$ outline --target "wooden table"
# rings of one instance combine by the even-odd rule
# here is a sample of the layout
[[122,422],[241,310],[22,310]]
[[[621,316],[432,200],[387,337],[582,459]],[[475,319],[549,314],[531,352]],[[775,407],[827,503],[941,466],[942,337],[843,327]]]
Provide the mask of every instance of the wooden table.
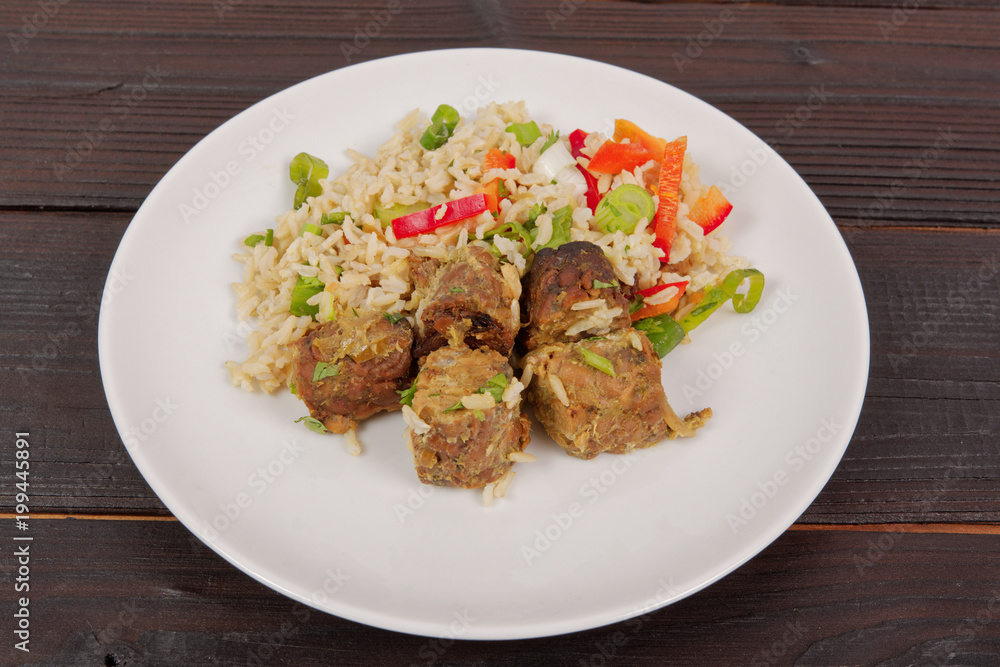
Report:
[[[6,0],[0,10],[0,248],[2,437],[0,441],[2,664],[97,665],[275,664],[684,665],[1000,665],[1000,311],[997,304],[1000,260],[1000,14],[989,0],[780,0],[776,3],[474,2],[462,0],[264,3],[252,0],[158,2]],[[871,324],[871,371],[866,402],[847,454],[829,484],[791,530],[738,571],[690,598],[629,623],[546,639],[486,643],[437,641],[374,629],[305,608],[250,579],[197,541],[161,504],[129,460],[108,410],[97,365],[97,308],[113,253],[133,214],[157,181],[193,144],[237,112],[298,81],[353,63],[411,51],[469,46],[502,46],[554,51],[614,63],[671,83],[722,109],[775,146],[818,194],[848,243],[863,283]],[[15,650],[17,558],[13,555],[16,434],[30,431],[30,654]]]

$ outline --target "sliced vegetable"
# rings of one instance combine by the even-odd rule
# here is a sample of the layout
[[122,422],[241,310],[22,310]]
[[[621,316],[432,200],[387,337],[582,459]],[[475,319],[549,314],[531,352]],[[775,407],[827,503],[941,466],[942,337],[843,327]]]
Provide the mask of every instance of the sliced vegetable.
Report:
[[622,119],[616,119],[613,140],[617,142],[627,139],[634,144],[639,144],[645,147],[656,161],[662,161],[667,143],[664,139],[651,135],[637,126],[636,124],[630,121]]
[[496,178],[488,183],[479,187],[475,192],[481,193],[485,196],[488,209],[495,215],[499,213],[499,202],[502,197],[500,191],[503,182],[500,178]]
[[[641,299],[639,308],[633,311],[630,307],[631,318],[633,322],[646,318],[672,312],[677,306],[682,296],[689,281],[686,280],[672,283],[658,285],[640,291],[638,300]],[[677,293],[667,301],[663,303],[646,305],[644,300],[671,287],[679,288]]]
[[[598,179],[586,169],[577,163],[577,168],[584,177],[587,187],[586,195],[588,208],[592,211],[596,211],[598,205],[602,197],[598,189]],[[582,150],[585,145],[587,133],[580,129],[578,129],[571,133],[569,137],[571,153],[574,158],[578,158],[583,156]]]
[[348,216],[348,213],[344,211],[336,211],[334,212],[326,213],[321,216],[321,225],[332,224],[342,224]]
[[533,166],[532,173],[539,173],[543,174],[555,182],[573,184],[575,189],[574,195],[579,196],[585,193],[587,188],[587,183],[578,168],[578,164],[572,155],[561,142],[557,142],[550,148],[540,155]]
[[324,362],[318,362],[314,368],[314,371],[312,381],[317,382],[328,377],[331,377],[339,375],[339,369],[337,365]]
[[617,174],[623,171],[630,171],[654,158],[646,148],[640,144],[626,143],[620,143],[608,140],[600,147],[591,159],[587,168],[593,172]]
[[593,288],[597,289],[608,288],[615,288],[620,287],[620,283],[615,279],[610,283],[606,283],[598,279],[594,279],[592,283]]
[[488,240],[496,236],[500,236],[509,240],[522,243],[530,250],[533,239],[529,230],[518,222],[512,220],[489,231],[484,234],[484,240]]
[[256,234],[248,236],[244,240],[244,245],[251,248],[262,242],[265,242],[266,238],[265,235]]
[[[710,288],[698,305],[679,321],[680,326],[686,331],[691,331],[706,319],[721,306],[731,299],[735,311],[742,314],[750,312],[756,307],[761,297],[765,282],[764,275],[758,269],[738,269],[729,273],[719,286]],[[748,290],[744,295],[737,291],[744,281],[749,281]]]
[[659,202],[655,217],[654,233],[658,242],[653,244],[664,251],[665,255],[661,262],[668,263],[673,241],[676,234],[676,220],[679,203],[679,188],[683,165],[684,154],[687,146],[687,137],[681,137],[667,144],[659,172],[657,193]]
[[663,314],[658,316],[646,318],[634,323],[633,327],[644,332],[658,356],[662,358],[684,339],[686,332],[679,323],[668,314]]
[[512,124],[505,128],[506,132],[513,133],[520,146],[530,146],[541,136],[541,132],[534,120],[529,122],[520,124]]
[[501,151],[496,148],[491,148],[484,157],[482,167],[483,174],[493,169],[510,169],[516,167],[516,157],[512,154]]
[[265,243],[266,247],[273,247],[273,237],[274,231],[270,228],[266,230]]
[[733,208],[731,204],[717,187],[713,185],[705,195],[696,201],[687,216],[703,228],[703,234],[708,234],[721,225]]
[[298,419],[293,423],[303,423],[308,429],[317,433],[324,434],[328,432],[328,430],[322,422],[310,416],[306,416]]
[[289,311],[292,315],[299,316],[309,315],[315,318],[319,309],[319,305],[310,305],[306,302],[324,289],[325,284],[315,277],[308,277],[300,275],[292,291]]
[[322,237],[322,231],[321,227],[311,223],[304,223],[301,228],[299,236],[304,236],[305,233],[311,233]]
[[[537,248],[557,248],[562,245],[571,241],[570,232],[572,224],[572,208],[568,205],[552,213],[552,225],[553,229],[552,236],[548,242]],[[537,234],[537,230],[532,230],[533,234]]]
[[431,123],[420,139],[421,146],[427,150],[434,150],[444,145],[452,134],[460,119],[458,111],[454,108],[446,104],[441,104],[431,118]]
[[639,221],[644,218],[650,223],[653,219],[656,212],[656,207],[651,196],[644,188],[633,184],[623,184],[614,189],[603,198],[598,205],[594,217],[594,223],[601,230],[607,233],[611,233],[620,230],[627,234],[633,233]]
[[322,194],[322,187],[318,180],[327,178],[329,174],[328,166],[323,160],[303,152],[295,156],[290,164],[289,171],[290,178],[297,186],[294,201],[294,208],[298,208],[305,202],[308,197],[314,197]]
[[391,224],[396,238],[401,239],[428,232],[439,227],[469,218],[488,210],[486,198],[483,193],[478,193],[426,209],[395,218]]
[[612,362],[608,359],[581,346],[580,351],[585,363],[590,366],[612,377],[615,377],[615,371]]
[[389,206],[383,206],[379,204],[375,204],[373,208],[373,214],[380,222],[383,227],[391,224],[394,219],[404,215],[429,208],[430,204],[423,202],[416,202],[412,204],[396,204]]

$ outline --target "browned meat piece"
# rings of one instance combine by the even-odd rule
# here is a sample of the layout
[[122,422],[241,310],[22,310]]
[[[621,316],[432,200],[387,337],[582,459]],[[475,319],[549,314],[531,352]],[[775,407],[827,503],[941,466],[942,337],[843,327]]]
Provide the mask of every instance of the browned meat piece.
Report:
[[[513,381],[513,372],[505,357],[490,348],[469,349],[463,346],[450,345],[439,348],[428,355],[416,379],[411,413],[405,409],[404,416],[410,424],[408,432],[416,470],[421,481],[426,484],[478,488],[500,479],[514,465],[510,455],[522,451],[529,441],[529,422],[520,411],[520,395],[510,399],[511,406],[502,399],[503,389]],[[493,390],[502,398],[497,402],[488,390]]]
[[400,409],[398,391],[409,387],[413,364],[412,355],[413,332],[407,320],[402,318],[394,323],[381,312],[368,312],[357,316],[351,313],[325,323],[292,345],[293,353],[291,382],[298,397],[306,403],[312,416],[320,421],[332,432],[343,433],[355,427],[358,422],[381,411]]
[[[523,357],[525,374],[532,373],[526,391],[533,404],[536,416],[553,439],[569,454],[584,459],[590,459],[603,452],[620,454],[655,444],[664,438],[689,437],[712,415],[710,407],[681,420],[669,406],[661,382],[661,364],[644,333],[633,328],[574,343],[556,343],[540,346]],[[613,377],[591,364],[604,365],[603,358],[613,371]]]
[[519,304],[520,282],[516,270],[509,266],[502,268],[499,262],[486,248],[476,245],[468,245],[454,252],[448,261],[438,266],[432,277],[421,276],[417,282],[427,284],[420,291],[422,295],[417,312],[417,337],[413,356],[420,358],[452,340],[462,342],[471,348],[490,347],[505,356],[509,355],[520,324]]
[[[626,329],[630,326],[629,304],[615,276],[613,267],[601,249],[594,244],[580,241],[564,244],[555,249],[546,248],[537,253],[526,279],[525,294],[528,322],[522,335],[525,348],[530,350],[547,343],[575,340],[612,331]],[[586,306],[590,302],[596,302],[575,311],[572,306],[579,304]]]

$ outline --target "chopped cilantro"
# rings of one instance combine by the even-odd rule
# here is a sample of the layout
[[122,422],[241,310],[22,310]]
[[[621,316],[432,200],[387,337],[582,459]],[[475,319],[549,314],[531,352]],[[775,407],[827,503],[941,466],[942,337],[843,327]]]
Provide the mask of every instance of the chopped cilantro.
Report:
[[413,404],[413,399],[417,390],[417,383],[415,379],[412,385],[407,390],[396,390],[400,397],[399,403],[408,406],[412,408]]

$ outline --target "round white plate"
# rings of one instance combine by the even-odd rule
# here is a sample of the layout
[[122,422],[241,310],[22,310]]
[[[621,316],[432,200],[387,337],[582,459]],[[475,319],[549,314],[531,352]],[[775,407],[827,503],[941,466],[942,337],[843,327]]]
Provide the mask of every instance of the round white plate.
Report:
[[[101,368],[111,412],[131,457],[154,491],[185,526],[245,573],[293,599],[347,619],[411,634],[478,639],[511,639],[559,634],[621,621],[686,597],[737,568],[779,536],[812,502],[835,469],[852,435],[865,393],[869,356],[867,312],[855,266],[831,218],[798,175],[759,138],[716,109],[662,82],[613,66],[555,54],[513,50],[473,49],[418,53],[354,65],[298,84],[255,105],[212,132],[175,165],[148,196],[124,235],[109,274],[98,330]],[[413,471],[399,412],[369,420],[359,430],[364,456],[351,457],[339,436],[315,434],[292,422],[307,411],[292,395],[249,394],[230,385],[224,361],[243,358],[245,328],[236,320],[230,283],[241,280],[241,265],[231,259],[242,237],[270,226],[293,202],[287,164],[301,150],[322,157],[336,174],[348,167],[346,147],[369,153],[394,132],[395,122],[416,106],[429,115],[442,102],[465,112],[491,101],[525,100],[533,117],[566,133],[578,128],[609,132],[616,117],[628,118],[659,137],[686,135],[704,182],[720,184],[736,208],[721,229],[767,278],[765,294],[753,314],[737,315],[727,306],[693,333],[693,342],[666,357],[662,378],[678,414],[711,405],[716,415],[695,439],[669,442],[626,456],[580,461],[563,454],[536,425],[528,450],[540,460],[520,465],[507,497],[484,509],[478,492],[421,486]]]

